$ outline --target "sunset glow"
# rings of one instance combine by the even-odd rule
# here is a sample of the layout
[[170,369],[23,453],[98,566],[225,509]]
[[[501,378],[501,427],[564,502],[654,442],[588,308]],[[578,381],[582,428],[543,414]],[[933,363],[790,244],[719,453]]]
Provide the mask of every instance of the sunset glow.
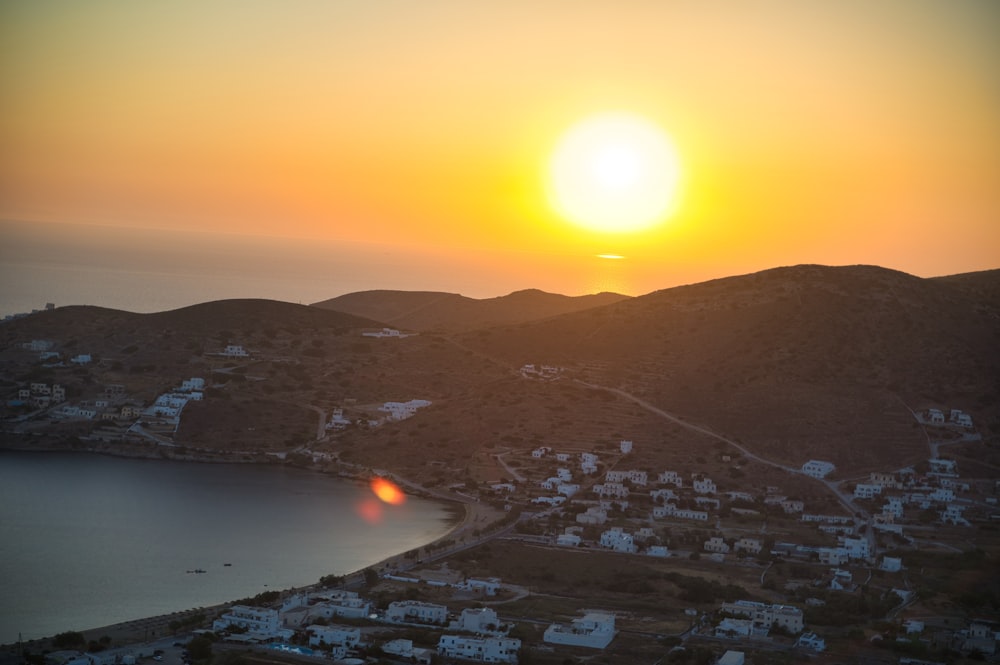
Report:
[[[175,238],[155,246],[162,256],[142,266],[163,271],[216,233],[252,239],[263,247],[293,241],[326,257],[366,257],[346,278],[320,278],[309,296],[287,290],[290,301],[375,288],[441,290],[485,299],[528,287],[577,296],[602,280],[592,257],[603,252],[628,256],[615,280],[636,295],[679,284],[796,263],[875,263],[926,277],[995,267],[1000,238],[1000,64],[1000,5],[992,2],[895,0],[873,3],[768,2],[681,3],[375,2],[129,2],[118,0],[72,3],[38,0],[0,5],[0,219],[35,225],[38,237],[9,248],[11,261],[68,236],[63,227],[124,229],[99,243],[102,269],[150,250],[150,245],[124,243],[129,230],[172,232]],[[210,269],[226,271],[248,262],[220,242]],[[75,263],[91,261],[91,253],[71,252]]]

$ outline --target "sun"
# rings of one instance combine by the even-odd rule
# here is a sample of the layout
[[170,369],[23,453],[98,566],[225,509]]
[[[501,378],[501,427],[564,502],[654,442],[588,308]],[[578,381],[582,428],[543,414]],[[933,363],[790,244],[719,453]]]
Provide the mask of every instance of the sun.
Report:
[[548,198],[553,208],[563,217],[583,228],[605,233],[632,232],[647,229],[667,219],[677,206],[681,171],[679,155],[665,132],[657,125],[641,116],[626,112],[608,112],[589,117],[570,127],[559,140],[548,164],[547,175]]

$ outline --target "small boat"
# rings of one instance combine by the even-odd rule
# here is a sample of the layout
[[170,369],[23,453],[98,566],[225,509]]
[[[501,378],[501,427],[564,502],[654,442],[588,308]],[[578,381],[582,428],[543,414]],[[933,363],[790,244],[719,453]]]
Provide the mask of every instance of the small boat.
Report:
[[227,562],[227,563],[222,564],[226,567],[231,567],[232,565],[232,564]]

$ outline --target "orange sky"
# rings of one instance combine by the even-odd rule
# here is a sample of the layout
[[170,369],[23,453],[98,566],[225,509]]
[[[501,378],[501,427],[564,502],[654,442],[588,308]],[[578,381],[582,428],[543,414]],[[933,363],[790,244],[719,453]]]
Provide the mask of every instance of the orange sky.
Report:
[[[592,2],[344,1],[134,2],[126,0],[73,3],[34,0],[0,4],[0,219],[204,230],[374,243],[446,260],[490,276],[493,292],[465,290],[459,273],[451,290],[482,297],[531,286],[574,295],[604,287],[636,294],[681,283],[795,263],[874,263],[926,276],[999,267],[1000,232],[1000,6],[990,0],[842,2]],[[682,201],[676,215],[655,230],[627,235],[585,233],[558,217],[546,202],[543,167],[561,131],[586,115],[608,110],[627,110],[659,123],[673,138],[683,162]],[[592,258],[600,252],[626,255],[612,267]],[[418,288],[411,275],[401,274],[398,288]]]

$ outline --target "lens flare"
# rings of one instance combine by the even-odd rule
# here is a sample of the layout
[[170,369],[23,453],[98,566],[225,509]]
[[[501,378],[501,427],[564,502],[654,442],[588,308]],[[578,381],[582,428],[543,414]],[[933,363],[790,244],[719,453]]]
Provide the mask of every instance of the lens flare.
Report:
[[379,499],[385,503],[393,505],[400,505],[405,502],[406,496],[400,488],[390,480],[380,477],[374,477],[371,482],[371,489]]

